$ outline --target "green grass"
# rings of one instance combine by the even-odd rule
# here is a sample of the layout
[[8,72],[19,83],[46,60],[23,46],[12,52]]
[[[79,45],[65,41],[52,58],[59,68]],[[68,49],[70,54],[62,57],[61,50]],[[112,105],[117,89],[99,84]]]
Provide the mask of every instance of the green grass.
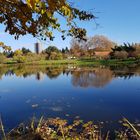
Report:
[[121,60],[114,59],[108,60],[102,60],[88,59],[83,59],[81,60],[77,60],[75,61],[77,65],[96,65],[94,66],[103,65],[113,66],[120,65],[124,65],[135,64],[139,63],[138,60],[131,59]]
[[[26,62],[22,64],[31,65],[66,65],[70,64],[79,65],[96,65],[94,66],[103,65],[107,65],[112,66],[119,65],[123,65],[136,64],[140,63],[140,61],[135,59],[131,59],[119,60],[115,59],[105,60],[87,59],[76,59],[70,60],[67,59],[63,60],[44,60],[36,61]],[[5,62],[4,64],[7,65],[20,64],[15,61],[10,60],[10,61]]]

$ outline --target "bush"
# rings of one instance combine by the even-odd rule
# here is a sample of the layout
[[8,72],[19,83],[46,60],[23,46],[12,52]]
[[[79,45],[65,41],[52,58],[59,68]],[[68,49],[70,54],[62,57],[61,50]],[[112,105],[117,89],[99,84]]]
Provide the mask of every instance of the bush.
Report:
[[138,58],[140,58],[139,55],[140,57],[140,53],[139,53],[135,51],[133,53],[132,51],[129,55],[129,57]]
[[63,57],[62,53],[58,53],[56,57],[56,60],[62,60],[63,58]]
[[0,54],[0,64],[7,62],[6,61],[6,56],[2,54]]
[[18,55],[20,56],[14,56],[14,60],[18,62],[19,63],[25,63],[26,61],[26,60],[25,56],[24,56]]
[[51,60],[62,60],[63,58],[63,57],[62,53],[51,52],[49,58]]
[[29,54],[25,55],[26,59],[27,62],[31,62],[36,61],[46,60],[47,55],[45,54],[39,54],[31,53],[27,53]]
[[124,59],[128,58],[128,53],[125,51],[116,51],[116,53],[115,51],[113,55],[115,59]]

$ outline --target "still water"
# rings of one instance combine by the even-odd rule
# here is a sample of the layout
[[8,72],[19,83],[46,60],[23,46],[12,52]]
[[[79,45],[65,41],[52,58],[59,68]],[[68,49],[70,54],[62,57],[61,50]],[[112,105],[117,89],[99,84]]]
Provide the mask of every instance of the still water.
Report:
[[34,116],[38,118],[43,115],[46,117],[60,117],[65,119],[72,120],[76,117],[81,119],[85,121],[93,120],[97,122],[101,121],[107,123],[112,127],[124,116],[133,122],[139,122],[140,118],[140,66],[108,67],[103,66],[97,67],[89,66],[91,67],[65,66],[50,67],[46,66],[23,66],[19,65],[19,66],[6,67],[0,68],[0,113],[4,124],[6,128],[10,128],[14,127],[18,124],[30,120]]

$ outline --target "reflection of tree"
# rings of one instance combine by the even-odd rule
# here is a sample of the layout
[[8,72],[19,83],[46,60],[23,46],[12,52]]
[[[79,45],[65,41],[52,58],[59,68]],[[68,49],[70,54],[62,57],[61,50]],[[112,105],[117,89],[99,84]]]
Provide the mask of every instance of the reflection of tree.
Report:
[[134,76],[140,76],[140,66],[136,65],[138,66],[134,65],[133,67],[133,65],[131,66],[127,67],[129,66],[114,67],[116,68],[112,67],[111,68],[114,72],[115,77],[120,77],[125,79],[129,79]]
[[112,79],[113,77],[113,73],[110,69],[106,68],[94,68],[92,69],[86,70],[82,71],[84,70],[73,71],[72,76],[72,82],[74,86],[88,87],[89,86],[98,87],[96,88],[102,87],[109,83]]
[[50,67],[46,69],[46,73],[47,75],[50,79],[57,78],[63,71],[63,69],[59,68]]
[[72,82],[74,86],[86,87],[90,86],[100,88],[98,87],[102,87],[106,85],[111,81],[113,77],[121,77],[125,79],[129,79],[134,76],[140,76],[140,66],[138,65],[130,65],[128,66],[122,66],[106,68],[97,67],[95,68],[83,68],[79,69],[77,68],[76,70],[72,71]]
[[42,66],[35,66],[29,65],[31,66],[27,65],[19,65],[17,66],[5,67],[1,67],[0,70],[0,79],[3,75],[8,76],[10,76],[15,74],[18,77],[22,77],[26,78],[32,75],[35,75],[37,79],[37,80],[41,80],[43,77],[45,73],[50,79],[55,78],[57,78],[66,68],[64,66],[60,67],[48,66],[50,67]]
[[9,71],[5,72],[5,76],[9,76],[14,75],[14,74],[13,70],[7,70]]
[[2,79],[2,76],[5,75],[13,75],[14,74],[12,70],[10,68],[6,67],[0,67],[0,79]]
[[60,74],[67,75],[71,74],[72,76],[72,81],[73,85],[77,86],[86,87],[91,86],[98,87],[102,87],[104,86],[111,81],[113,77],[121,77],[125,79],[131,78],[133,76],[140,76],[140,66],[138,65],[128,66],[116,67],[104,68],[106,67],[77,67],[79,66],[75,67],[61,66],[48,66],[38,65],[40,66],[34,65],[18,65],[14,66],[4,66],[6,67],[0,66],[0,79],[1,79],[3,75],[8,76],[16,75],[18,77],[22,77],[26,78],[32,75],[35,75],[38,80],[41,80],[45,73],[50,79],[52,79],[57,78]]

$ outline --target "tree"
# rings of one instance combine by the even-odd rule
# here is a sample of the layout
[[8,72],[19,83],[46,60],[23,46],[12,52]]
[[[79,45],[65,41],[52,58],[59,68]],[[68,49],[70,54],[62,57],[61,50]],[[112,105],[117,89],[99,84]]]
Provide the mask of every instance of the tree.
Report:
[[69,53],[69,50],[67,46],[65,49],[66,54],[67,53]]
[[23,63],[27,60],[26,59],[23,55],[23,54],[22,50],[19,49],[14,52],[14,57],[13,55],[14,60],[18,62],[19,63]]
[[78,43],[77,39],[73,38],[71,41],[71,45],[70,43],[71,47],[70,50],[71,54],[75,57],[80,57],[82,54],[82,46],[81,48],[79,41]]
[[127,43],[123,43],[123,45],[115,45],[115,47],[111,49],[114,51],[125,51],[129,53],[130,52],[136,51],[135,50],[135,48],[133,44]]
[[[0,23],[4,24],[5,26],[5,31],[9,33],[10,34],[15,36],[15,39],[18,39],[20,35],[24,35],[29,34],[33,35],[35,37],[40,37],[45,40],[47,38],[48,38],[53,41],[54,35],[53,37],[52,29],[56,29],[58,31],[62,33],[62,39],[65,39],[65,36],[74,36],[77,38],[83,38],[86,34],[86,30],[82,28],[80,28],[76,25],[75,20],[76,19],[85,21],[86,20],[90,20],[95,18],[95,16],[91,13],[83,10],[79,10],[78,8],[73,7],[71,3],[66,0],[0,0]],[[67,29],[63,29],[58,19],[59,16],[65,17],[63,18],[67,20],[66,21]]]
[[8,57],[12,56],[12,48],[11,47],[6,45],[2,42],[0,42],[0,48],[2,48],[3,52],[4,55]]
[[15,56],[19,56],[23,54],[23,52],[19,49],[17,50],[15,50],[14,55]]
[[55,52],[58,53],[59,51],[60,50],[56,47],[54,46],[50,46],[44,50],[45,53],[50,54],[51,52]]
[[62,51],[60,51],[64,54],[70,53],[69,52],[69,50],[67,46],[66,48],[62,48]]
[[0,47],[3,47],[4,45],[4,43],[2,42],[0,42]]
[[139,54],[137,50],[137,46],[136,48],[137,45],[136,44],[124,43],[121,45],[116,45],[113,49],[112,47],[112,52],[110,54],[111,57],[114,58],[119,58],[122,59],[120,58],[124,59],[122,58],[133,57],[138,57],[138,53]]
[[78,40],[74,38],[71,40],[71,49],[70,50],[72,55],[76,56],[77,57],[88,57],[92,58],[95,54],[94,50],[92,49],[89,43],[90,39],[86,37],[86,41],[84,40]]
[[[2,42],[0,42],[0,48],[2,48],[3,50],[4,43]],[[1,52],[1,49],[0,50]]]
[[65,49],[63,47],[61,52],[64,54],[65,54]]
[[12,48],[9,46],[4,45],[3,48],[4,52],[3,50],[3,54],[7,57],[11,57],[13,55]]
[[12,50],[10,46],[8,46],[4,45],[3,48],[4,52],[7,53],[11,51]]
[[48,55],[48,59],[51,59],[53,60],[56,59],[54,60],[58,59],[62,59],[62,53],[61,52],[57,47],[53,46],[50,46],[43,51],[43,52],[47,54]]
[[106,37],[102,35],[95,35],[94,37],[90,38],[87,45],[89,45],[87,47],[91,49],[94,49],[96,51],[111,51],[115,44],[110,40]]
[[25,54],[31,53],[31,51],[30,50],[23,47],[22,49],[22,53]]

